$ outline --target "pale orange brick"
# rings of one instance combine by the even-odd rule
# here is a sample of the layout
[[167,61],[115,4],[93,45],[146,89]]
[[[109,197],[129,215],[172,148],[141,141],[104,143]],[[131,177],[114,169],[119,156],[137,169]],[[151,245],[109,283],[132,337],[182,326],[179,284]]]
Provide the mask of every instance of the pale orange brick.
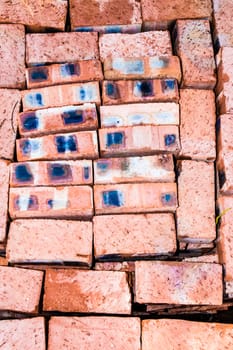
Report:
[[0,160],[0,196],[1,200],[0,213],[0,242],[4,241],[6,237],[7,231],[8,210],[8,198],[9,178],[9,163],[3,160]]
[[55,263],[74,262],[78,264],[90,265],[92,260],[92,222],[56,220],[46,220],[17,220],[12,222],[10,226],[9,235],[7,243],[7,256],[10,262],[15,263]]
[[133,214],[131,215],[107,215],[95,216],[93,220],[94,226],[94,254],[97,259],[102,258],[109,255],[113,255],[131,257],[146,255],[173,254],[176,250],[176,234],[174,218],[172,214],[141,214],[137,215]]
[[71,269],[67,270],[59,269],[60,270],[51,269],[46,271],[45,282],[45,290],[43,302],[43,311],[52,311],[94,313],[119,314],[130,314],[131,308],[131,298],[126,273],[122,272],[108,271],[88,271]]
[[93,215],[93,211],[92,188],[89,186],[66,186],[62,187],[31,187],[11,188],[9,198],[9,212],[12,219],[21,218],[88,218]]
[[72,62],[80,60],[86,60],[97,59],[99,58],[98,39],[98,33],[58,33],[36,34],[26,34],[26,62],[28,66],[42,64],[57,63]]
[[98,157],[98,152],[97,135],[96,131],[85,131],[81,132],[77,132],[66,134],[62,134],[48,135],[40,137],[34,138],[23,138],[16,141],[16,145],[17,157],[18,161],[39,160],[55,160],[62,159],[66,160],[71,159],[94,159]]
[[202,88],[213,89],[216,83],[214,54],[210,29],[210,25],[208,20],[178,20],[176,23],[176,28],[177,36],[175,45],[177,53],[181,60],[182,70],[183,74],[182,85],[184,87]]
[[11,267],[4,266],[0,266],[0,278],[1,282],[0,287],[0,310],[4,310],[17,312],[28,313],[37,313],[38,309],[42,285],[43,273],[42,271],[38,271],[26,269]]
[[129,213],[162,212],[175,212],[177,205],[176,183],[145,183],[141,184],[135,183],[133,184],[125,184],[103,185],[94,185],[94,194],[95,212],[96,214]]
[[115,271],[130,272],[134,272],[135,268],[135,262],[133,261],[123,261],[121,262],[99,262],[95,263],[94,269],[100,271]]
[[12,349],[19,350],[17,349],[32,350],[46,350],[45,329],[45,323],[44,318],[40,317],[33,317],[35,318],[22,319],[0,320],[0,343],[3,350]]
[[70,349],[74,350],[78,349],[87,350],[101,349],[106,347],[110,347],[115,350],[140,350],[140,336],[141,330],[140,323],[140,319],[135,317],[96,317],[52,317],[49,322],[49,331],[48,350],[52,350],[56,349],[63,350]]
[[179,206],[177,210],[177,235],[179,240],[185,242],[196,243],[200,242],[204,243],[208,243],[216,239],[215,210],[215,185],[214,164],[212,163],[184,160],[179,165],[178,190]]
[[149,304],[171,304],[194,305],[221,305],[223,301],[222,270],[222,266],[218,264],[206,263],[172,262],[150,261],[137,261],[135,264],[135,302]]
[[231,0],[213,0],[213,5],[214,33],[214,37],[216,44],[217,47],[232,47],[233,45],[233,27],[232,18],[233,8],[233,4]]
[[215,96],[213,92],[208,90],[180,89],[180,118],[181,122],[180,127],[180,135],[181,149],[180,156],[198,160],[214,160],[216,156],[216,142],[215,129],[216,117],[215,108],[216,110],[215,101]]
[[220,114],[229,113],[233,113],[233,100],[232,96],[233,78],[233,47],[222,47],[216,57],[217,64],[218,70],[218,83],[216,87],[216,92],[218,96],[217,99],[217,103]]

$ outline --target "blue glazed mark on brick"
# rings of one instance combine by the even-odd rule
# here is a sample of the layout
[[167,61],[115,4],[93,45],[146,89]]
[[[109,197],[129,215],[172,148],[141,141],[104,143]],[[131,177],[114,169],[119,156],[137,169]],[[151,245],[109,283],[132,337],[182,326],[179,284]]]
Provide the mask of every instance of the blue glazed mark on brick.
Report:
[[77,151],[77,140],[75,135],[70,135],[68,136],[56,136],[55,139],[55,143],[57,148],[57,152],[59,153],[72,152]]
[[161,195],[161,201],[163,205],[174,205],[176,201],[176,197],[174,193],[165,193]]
[[48,68],[46,67],[36,67],[34,68],[29,70],[29,80],[32,82],[42,82],[47,80],[48,78]]
[[38,200],[37,196],[33,195],[32,195],[29,197],[28,210],[34,210],[38,209]]
[[34,112],[30,112],[28,113],[24,113],[26,114],[22,116],[23,122],[23,129],[28,131],[37,130],[39,125],[39,121]]
[[51,180],[54,181],[64,180],[69,181],[67,180],[72,180],[72,172],[71,168],[69,164],[55,163],[51,163],[53,164],[48,163],[47,168],[48,175]]
[[109,34],[110,33],[120,33],[122,32],[122,28],[120,26],[114,25],[112,26],[106,26],[105,31],[105,33]]
[[26,101],[27,105],[29,105],[31,107],[42,107],[44,106],[43,97],[41,93],[30,93],[26,95]]
[[15,174],[16,180],[18,180],[20,182],[26,182],[33,181],[33,176],[28,165],[20,164],[15,167]]
[[130,60],[128,61],[123,58],[115,58],[112,63],[113,69],[118,70],[125,74],[144,74],[144,62],[141,60],[136,59],[134,60]]
[[54,201],[52,199],[48,199],[47,202],[48,207],[51,209],[53,209],[53,207]]
[[80,74],[80,65],[77,63],[69,63],[65,64],[62,64],[60,67],[60,73],[62,77],[67,77],[77,75],[75,76],[79,76]]
[[75,31],[78,32],[93,32],[93,27],[87,26],[85,27],[79,27],[75,28]]
[[166,68],[168,66],[169,60],[168,58],[164,57],[150,57],[149,60],[150,67],[153,69],[159,69]]
[[101,171],[102,172],[106,172],[108,170],[109,166],[109,162],[106,160],[99,160],[97,163],[97,169]]
[[165,145],[168,146],[169,146],[175,143],[176,141],[176,135],[174,134],[167,134],[169,135],[165,135],[164,139],[165,141]]
[[103,202],[104,206],[108,206],[106,207],[112,206],[119,207],[123,206],[124,203],[123,198],[123,193],[117,190],[113,190],[109,191],[104,191],[102,194]]
[[175,80],[173,79],[166,79],[162,81],[162,88],[163,92],[169,90],[174,90],[175,86]]
[[154,96],[153,86],[153,82],[150,80],[147,80],[143,81],[136,81],[134,85],[134,94],[135,96],[146,97]]
[[83,86],[79,87],[76,89],[77,93],[77,97],[78,101],[89,102],[96,98],[96,93],[95,86],[91,85],[87,86]]
[[26,140],[22,140],[20,144],[20,147],[24,155],[30,155],[34,150],[34,152],[38,150],[40,146],[39,142],[35,139],[36,140],[30,139],[32,140],[27,139]]
[[105,92],[107,96],[113,98],[111,99],[115,99],[119,98],[119,92],[117,86],[114,82],[107,82],[107,84],[105,86]]
[[224,171],[220,171],[218,172],[219,178],[219,183],[221,189],[226,181],[226,176]]
[[115,132],[111,133],[107,133],[106,138],[107,136],[106,142],[106,146],[109,147],[116,145],[122,145],[124,142],[124,133],[122,132]]
[[83,170],[83,176],[85,180],[88,180],[90,177],[90,168],[88,167],[84,167]]
[[75,124],[79,124],[84,122],[83,113],[83,111],[79,110],[69,110],[67,111],[62,113],[62,115],[63,121],[65,125]]
[[216,122],[216,133],[218,134],[220,132],[221,124],[221,118],[218,118]]
[[30,197],[24,196],[20,196],[20,195],[16,197],[14,201],[14,207],[15,209],[20,211],[33,210],[37,210],[38,208],[38,200],[37,196],[33,195],[28,196]]

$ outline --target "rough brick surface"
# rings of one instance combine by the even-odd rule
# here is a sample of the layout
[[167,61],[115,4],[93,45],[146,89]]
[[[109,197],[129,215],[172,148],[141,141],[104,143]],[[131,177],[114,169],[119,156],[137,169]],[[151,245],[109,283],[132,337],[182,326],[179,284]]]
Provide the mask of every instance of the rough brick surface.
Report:
[[9,178],[9,167],[8,162],[0,160],[0,196],[1,200],[0,213],[0,242],[4,241],[7,232],[7,228],[8,208],[8,198]]
[[233,8],[233,4],[231,0],[213,0],[213,7],[214,13],[213,11],[214,25],[214,38],[216,42],[217,46],[224,47],[232,47],[233,45],[233,27],[232,18]]
[[38,308],[41,291],[43,275],[43,271],[37,271],[26,269],[11,267],[4,266],[0,266],[0,278],[1,282],[0,289],[0,310],[4,310],[11,311],[27,313],[34,313],[38,312]]
[[220,50],[216,58],[218,70],[218,83],[216,87],[216,91],[218,96],[217,101],[218,108],[221,114],[228,113],[233,113],[233,100],[232,96],[233,76],[233,47],[224,47],[220,49]]
[[135,268],[135,262],[133,261],[124,261],[122,262],[96,262],[94,268],[95,270],[102,271],[115,271],[130,272],[134,272]]
[[124,272],[102,271],[86,271],[70,269],[68,270],[47,270],[45,280],[45,291],[43,305],[44,311],[82,312],[87,313],[87,312],[113,314],[129,314],[131,310],[131,300],[129,288],[127,281],[127,277]]
[[195,305],[221,305],[223,301],[222,272],[222,266],[217,264],[207,263],[164,262],[155,261],[137,261],[135,264],[135,301],[139,303],[154,304],[172,304]]

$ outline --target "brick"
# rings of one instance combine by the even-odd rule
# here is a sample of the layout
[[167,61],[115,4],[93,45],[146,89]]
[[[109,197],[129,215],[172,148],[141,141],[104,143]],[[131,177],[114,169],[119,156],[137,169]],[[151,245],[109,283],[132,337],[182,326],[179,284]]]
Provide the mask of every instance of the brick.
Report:
[[45,290],[43,304],[43,311],[79,312],[88,313],[86,312],[113,314],[129,314],[131,310],[131,298],[126,273],[122,272],[104,271],[88,271],[71,269],[67,270],[59,269],[61,270],[46,270],[45,285]]
[[84,350],[93,349],[100,349],[109,346],[113,349],[140,350],[140,319],[135,317],[97,317],[91,316],[93,317],[52,317],[49,322],[49,331],[48,350],[59,349],[59,350],[72,349],[77,349],[77,343],[79,348]]
[[118,127],[140,125],[179,125],[179,105],[175,103],[171,102],[172,103],[167,102],[165,103],[142,103],[122,105],[108,106],[100,106],[100,119],[102,128],[111,127]]
[[98,128],[98,118],[95,104],[91,103],[84,103],[83,105],[77,106],[68,106],[53,108],[44,109],[40,109],[35,111],[30,111],[19,113],[18,120],[19,132],[21,137],[34,136],[40,136],[53,133],[64,132],[78,131],[89,130],[94,130]]
[[219,263],[219,257],[217,252],[215,251],[212,252],[214,253],[199,256],[195,257],[190,257],[184,258],[183,262],[184,261],[189,262],[208,263]]
[[145,30],[163,30],[168,28],[175,20],[180,19],[184,19],[188,18],[190,19],[209,18],[210,20],[212,13],[212,5],[211,0],[183,0],[185,1],[174,0],[171,2],[167,0],[160,2],[153,0],[141,0],[143,21],[143,26]]
[[214,33],[214,37],[216,44],[217,47],[232,47],[233,45],[233,25],[232,20],[233,4],[231,0],[213,0],[213,5]]
[[187,320],[158,319],[160,320],[142,320],[142,350],[149,350],[152,348],[157,348],[171,350],[188,350],[192,349],[199,350],[206,348],[207,344],[209,349],[220,349],[222,348],[227,350],[231,349],[232,345],[233,328],[231,324],[216,323],[185,321]]
[[174,218],[172,214],[141,214],[137,215],[134,214],[130,215],[107,215],[95,216],[93,220],[94,226],[94,254],[97,259],[107,256],[114,255],[126,257],[132,257],[145,255],[165,255],[175,253],[176,249],[176,234]]
[[95,270],[102,271],[115,271],[130,272],[134,272],[135,268],[135,262],[133,261],[123,261],[121,262],[96,262],[94,268]]
[[233,57],[232,59],[233,52],[233,48],[227,47],[223,47],[225,48],[221,48],[216,58],[218,70],[218,83],[216,87],[217,99],[217,104],[220,114],[229,113],[233,113],[233,100],[231,94],[232,90],[233,70]]
[[121,183],[144,182],[174,182],[175,178],[174,167],[172,155],[168,154],[167,155],[163,154],[164,155],[158,155],[142,157],[136,157],[116,158],[104,159],[104,158],[94,161],[94,180],[95,184]]
[[103,76],[101,62],[98,60],[88,60],[86,61],[79,61],[67,63],[59,64],[53,64],[46,66],[39,66],[31,67],[26,69],[26,79],[28,88],[35,88],[48,86],[61,84],[66,83],[72,83],[89,81],[102,80]]
[[14,155],[15,143],[17,128],[17,118],[20,107],[20,103],[21,99],[19,90],[7,89],[0,89],[0,137],[1,141],[0,154],[0,158],[8,159],[13,160]]
[[208,90],[180,89],[180,135],[181,149],[180,156],[198,160],[204,160],[211,161],[216,159],[216,139],[215,132],[216,115],[215,96],[213,92]]
[[[0,87],[9,88],[24,88],[25,84],[25,35],[24,26],[15,24],[0,24],[0,47],[3,48],[1,53],[0,62],[0,74],[1,78],[0,83]],[[1,3],[0,5],[0,14],[1,12]]]
[[142,102],[178,102],[179,96],[177,81],[174,79],[157,79],[153,80],[152,79],[148,80],[133,80],[103,81],[102,88],[102,96],[103,104],[107,105],[111,105],[127,103]]
[[178,20],[176,26],[177,35],[175,45],[177,53],[181,60],[183,75],[182,86],[185,87],[213,89],[216,83],[215,70],[215,65],[212,41],[210,30],[210,25],[208,20]]
[[2,0],[0,6],[0,22],[7,23],[17,23],[26,25],[30,31],[42,31],[52,29],[64,31],[67,11],[67,0],[59,1],[55,0],[51,0],[48,2],[42,1],[38,3],[33,0],[8,2],[8,0]]
[[0,276],[1,280],[0,291],[0,310],[4,310],[17,312],[30,313],[37,313],[42,285],[43,273],[42,271],[37,271],[26,269],[11,267],[4,266],[0,266]]
[[28,187],[14,188],[10,188],[9,203],[9,212],[12,219],[21,218],[90,218],[93,214],[92,189],[90,186],[66,186],[62,187],[38,187],[32,188]]
[[5,240],[7,231],[8,209],[8,198],[9,178],[9,163],[3,160],[0,160],[0,196],[1,200],[0,213],[0,242],[2,242]]
[[40,317],[35,317],[33,318],[23,319],[1,320],[0,323],[0,343],[3,349],[7,349],[42,350],[46,349],[45,333],[45,329],[44,318]]
[[17,157],[18,161],[39,160],[82,159],[94,159],[98,157],[97,135],[95,131],[85,131],[81,132],[77,132],[66,134],[62,134],[48,135],[40,137],[34,138],[26,138],[20,139],[16,141]]
[[99,58],[98,39],[98,33],[73,33],[68,32],[64,33],[57,33],[35,34],[26,34],[26,62],[28,66],[34,66],[32,65],[55,63],[74,62],[80,60],[90,60]]
[[98,185],[94,185],[94,194],[95,212],[96,214],[133,213],[158,212],[175,212],[177,205],[176,183],[142,183],[144,184],[135,183],[133,184]]
[[216,239],[215,212],[215,185],[214,164],[212,163],[184,160],[179,165],[178,190],[179,206],[177,210],[177,235],[179,240],[181,241],[193,243],[210,243]]
[[102,34],[99,39],[99,44],[100,56],[101,62],[109,58],[117,58],[121,57],[123,58],[127,57],[136,58],[141,56],[143,51],[143,56],[155,56],[172,55],[172,49],[170,35],[169,31],[151,31],[153,32],[148,32],[133,34],[122,34],[118,33],[110,34]]
[[140,2],[136,0],[121,0],[116,3],[113,0],[104,2],[100,0],[86,2],[82,0],[71,0],[70,5],[71,31],[97,31],[103,33],[113,33],[120,32],[133,33],[141,31],[141,25],[142,21],[141,16]]
[[162,152],[173,153],[177,153],[180,147],[179,138],[179,130],[177,126],[169,125],[137,125],[135,126],[127,127],[109,128],[99,129],[100,152],[102,157],[121,156],[142,155],[151,155]]
[[149,57],[141,56],[141,52],[138,57],[131,57],[131,53],[129,53],[129,57],[123,57],[108,58],[104,60],[103,65],[105,79],[113,80],[128,79],[177,79],[179,83],[181,79],[181,70],[179,58],[170,54],[165,56],[155,56]]
[[135,264],[135,292],[135,302],[140,303],[157,304],[172,304],[195,305],[221,305],[223,301],[222,272],[222,266],[218,264],[206,263],[165,262],[157,261],[137,261]]
[[39,161],[15,163],[11,163],[10,168],[10,183],[11,187],[38,186],[46,186],[79,185],[88,185],[93,183],[92,160],[75,160],[73,161]]
[[65,105],[75,104],[92,103],[100,104],[100,97],[99,86],[98,82],[91,82],[87,83],[82,83],[62,85],[41,88],[39,89],[26,90],[22,92],[23,111],[34,110],[52,107],[61,107]]
[[78,264],[90,265],[92,260],[92,223],[90,222],[55,220],[36,220],[31,219],[27,220],[16,220],[11,223],[7,245],[7,254],[8,258],[11,263],[57,263],[74,262]]

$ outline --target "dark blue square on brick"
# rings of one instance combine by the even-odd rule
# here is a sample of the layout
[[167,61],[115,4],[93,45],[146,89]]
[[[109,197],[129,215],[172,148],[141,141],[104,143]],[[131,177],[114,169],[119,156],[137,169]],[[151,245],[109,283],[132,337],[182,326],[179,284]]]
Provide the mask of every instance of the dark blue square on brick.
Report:
[[110,191],[104,191],[103,194],[103,202],[105,206],[114,206],[119,207],[123,205],[123,197],[121,192],[116,190],[112,190]]
[[113,145],[119,145],[123,144],[124,138],[124,133],[122,132],[116,132],[112,133],[108,133],[107,136],[106,145],[107,147],[111,147]]

